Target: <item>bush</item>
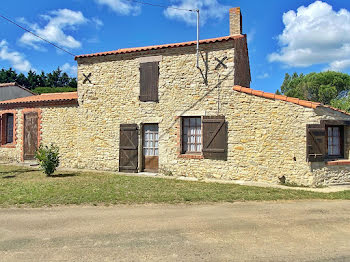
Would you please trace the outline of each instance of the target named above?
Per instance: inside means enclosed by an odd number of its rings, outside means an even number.
[[[59,165],[59,157],[60,159],[59,152],[59,148],[52,144],[49,146],[45,145],[47,146],[40,145],[34,157],[38,160],[39,164],[47,176],[51,176]]]

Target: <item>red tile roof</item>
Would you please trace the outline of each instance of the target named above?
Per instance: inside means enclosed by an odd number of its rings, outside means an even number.
[[[187,46],[196,45],[197,41],[190,41],[188,42],[177,43],[149,46],[144,47],[128,48],[120,49],[112,51],[102,52],[90,54],[80,55],[76,56],[75,59],[87,57],[104,56],[109,55],[122,54],[135,52],[153,50],[168,48],[182,47]],[[231,35],[233,36],[229,36],[200,40],[199,44],[206,44],[211,43],[220,42],[237,39],[244,38],[247,36],[245,35]]]
[[[293,103],[302,106],[315,109],[315,108],[320,107],[330,108],[331,109],[345,114],[350,115],[350,113],[347,112],[327,105],[323,105],[322,103],[318,102],[314,102],[286,96],[282,95],[279,95],[272,93],[261,91],[255,90],[250,88],[238,86],[233,86],[233,90],[240,92],[257,96],[266,98],[271,99],[279,100]]]
[[[0,106],[6,105],[21,104],[31,103],[46,102],[62,102],[77,101],[78,97],[77,92],[66,92],[64,93],[50,93],[38,95],[19,98],[3,101],[0,102]]]

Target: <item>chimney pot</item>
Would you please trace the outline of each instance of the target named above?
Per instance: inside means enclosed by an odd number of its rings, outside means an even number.
[[[242,34],[242,17],[240,7],[234,7],[236,8],[232,8],[229,10],[230,26],[230,35],[235,35]]]

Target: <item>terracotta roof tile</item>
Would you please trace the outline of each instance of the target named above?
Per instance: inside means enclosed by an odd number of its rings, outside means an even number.
[[[314,109],[318,107],[322,107],[329,108],[335,111],[337,111],[343,113],[347,115],[350,115],[350,113],[328,105],[323,105],[322,103],[303,100],[297,98],[289,97],[282,95],[275,95],[277,94],[262,91],[254,90],[250,88],[238,86],[234,86],[233,89],[236,91],[261,97],[278,100],[290,102],[298,105]]]
[[[75,59],[87,57],[104,56],[109,55],[122,54],[135,52],[152,50],[168,48],[182,47],[187,46],[196,45],[197,41],[191,41],[187,42],[169,44],[157,45],[143,47],[129,48],[120,49],[112,51],[103,52],[88,54],[79,55],[75,57]],[[247,36],[245,35],[232,35],[234,36],[229,36],[200,40],[200,44],[206,44],[210,43],[221,42],[236,39],[244,38]]]
[[[1,105],[22,104],[28,103],[47,102],[54,102],[69,101],[73,101],[78,99],[78,97],[77,92],[66,92],[64,93],[50,93],[32,96],[25,97],[13,99],[11,100],[1,101],[0,103],[0,107]]]
[[[236,91],[261,97],[272,99],[285,101],[289,102],[306,107],[311,108],[315,108],[319,106],[324,106],[320,103],[318,102],[314,102],[303,100],[297,98],[289,97],[282,95],[277,95],[275,94],[262,91],[254,90],[253,89],[239,86],[235,86],[232,88]],[[332,109],[337,110],[331,107],[327,106],[326,106]]]

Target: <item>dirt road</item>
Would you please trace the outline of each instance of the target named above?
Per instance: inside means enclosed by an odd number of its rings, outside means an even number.
[[[253,202],[226,204],[198,205],[154,205],[95,207],[62,207],[31,209],[0,209],[0,261],[323,261],[350,261],[350,201],[289,201],[287,202]]]

